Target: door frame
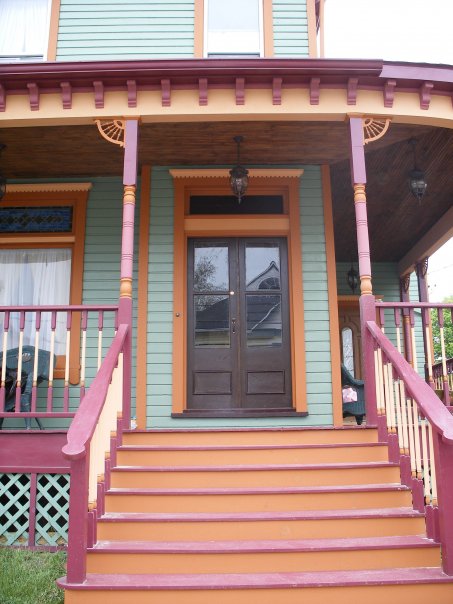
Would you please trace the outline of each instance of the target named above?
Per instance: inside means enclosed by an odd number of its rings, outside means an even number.
[[[169,170],[174,180],[174,272],[173,295],[173,328],[172,415],[180,416],[187,408],[187,239],[195,237],[282,237],[287,238],[290,318],[292,393],[294,412],[307,415],[306,379],[302,269],[302,252],[300,230],[299,196],[301,169],[273,169],[251,170],[248,191],[249,195],[283,195],[285,214],[274,215],[202,215],[190,216],[188,212],[190,195],[231,195],[228,184],[228,170],[176,170]]]

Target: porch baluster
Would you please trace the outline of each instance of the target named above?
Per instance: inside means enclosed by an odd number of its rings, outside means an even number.
[[[82,311],[82,323],[81,321],[82,336],[81,364],[80,385],[80,400],[82,400],[85,394],[86,367],[86,349],[87,333],[88,315],[87,311]]]
[[[50,346],[49,373],[48,387],[47,402],[47,411],[51,412],[53,404],[53,390],[54,368],[55,341],[55,336],[57,319],[57,315],[56,311],[52,311],[51,316],[51,323]]]
[[[26,315],[25,311],[20,311],[19,316],[19,336],[18,355],[17,376],[16,387],[15,408],[15,412],[21,412],[21,392],[22,360],[23,343],[25,326]]]
[[[71,335],[72,315],[72,311],[66,311],[67,317],[66,343],[65,362],[64,389],[64,411],[68,413],[69,407],[69,384],[70,362],[70,347]]]
[[[412,365],[415,371],[418,372],[418,365],[416,345],[415,332],[415,324],[414,311],[411,307],[409,312],[410,322],[410,332],[411,338],[412,360]]]
[[[438,308],[439,335],[440,339],[441,349],[442,375],[442,384],[444,396],[444,403],[448,406],[450,403],[450,396],[448,378],[447,374],[446,355],[446,351],[444,331],[444,314],[442,309]]]
[[[6,357],[8,341],[8,337],[10,320],[10,312],[8,310],[4,314],[4,328],[3,337],[2,360],[1,385],[0,386],[0,411],[4,412],[5,406],[5,393],[6,371]]]
[[[104,315],[103,311],[99,311],[98,316],[98,349],[97,364],[97,368],[99,369],[102,359],[102,345],[103,329]]]
[[[32,390],[31,399],[31,411],[36,412],[37,389],[38,369],[39,342],[41,322],[41,312],[36,310],[35,319],[35,343],[34,347],[33,372]]]

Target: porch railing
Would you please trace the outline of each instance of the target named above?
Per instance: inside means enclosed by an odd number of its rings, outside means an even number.
[[[65,306],[44,306],[0,307],[0,418],[25,418],[29,425],[32,418],[72,418],[85,395],[87,389],[97,372],[118,328],[118,305],[69,305]],[[37,388],[41,380],[44,384]]]
[[[453,508],[453,418],[431,387],[404,358],[374,321],[367,321],[366,327],[374,343],[374,359],[378,420],[383,419],[386,423],[389,447],[392,461],[400,462],[403,482],[412,487],[414,507],[426,513],[428,536],[441,543],[443,569],[446,574],[453,575],[453,516],[450,512]]]
[[[447,320],[450,324],[453,317],[453,303],[413,302],[407,303],[375,302],[382,331],[394,337],[398,351],[402,353],[415,370],[419,372],[443,400],[446,405],[450,405],[451,395],[453,388],[453,360],[448,358],[448,351],[453,335],[446,327]]]
[[[83,583],[86,573],[86,548],[93,545],[96,540],[96,516],[103,513],[103,490],[106,477],[105,469],[109,462],[109,453],[116,450],[116,445],[121,440],[122,423],[121,414],[123,399],[123,382],[125,374],[123,366],[123,355],[125,351],[125,343],[129,326],[121,324],[111,346],[89,390],[78,408],[67,434],[67,443],[62,450],[64,455],[71,463],[71,483],[77,487],[71,491],[69,511],[68,563],[67,579],[68,583]]]

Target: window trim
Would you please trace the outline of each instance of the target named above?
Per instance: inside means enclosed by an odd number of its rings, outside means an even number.
[[[69,305],[82,305],[85,238],[86,214],[89,191],[92,183],[40,183],[38,184],[7,185],[7,190],[1,204],[5,206],[12,205],[19,207],[62,206],[71,206],[73,210],[72,231],[67,233],[0,233],[0,243],[4,249],[59,248],[71,248],[71,274],[69,298]],[[80,324],[76,320],[71,329],[69,382],[76,385],[80,378],[79,360],[80,356]],[[58,355],[55,370],[55,379],[64,378],[64,355]]]

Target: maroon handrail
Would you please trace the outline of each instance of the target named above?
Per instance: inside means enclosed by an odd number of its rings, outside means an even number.
[[[375,322],[369,321],[367,324],[368,329],[376,342],[383,350],[386,356],[392,364],[396,373],[405,384],[407,391],[416,402],[424,416],[429,420],[436,432],[440,434],[445,442],[453,444],[453,417],[439,399],[432,389],[415,371],[398,351],[387,337],[382,332]]]
[[[422,416],[427,418],[433,430],[433,449],[435,465],[435,472],[438,496],[436,509],[423,499],[422,503],[426,512],[427,524],[431,524],[431,536],[441,543],[442,559],[442,569],[448,575],[453,576],[453,516],[451,512],[453,505],[453,418],[447,409],[438,398],[432,389],[415,371],[382,332],[374,321],[367,321],[366,327],[376,347],[382,351],[384,359],[390,363],[394,376],[399,378],[403,382],[405,390],[416,404]],[[400,453],[399,457],[403,476],[403,457]],[[414,506],[416,506],[416,488],[413,492]],[[428,463],[426,457],[422,463]],[[412,481],[418,483],[417,478]]]
[[[118,305],[112,304],[107,305],[43,305],[35,306],[37,305],[23,306],[0,306],[0,312],[21,312],[40,311],[44,312],[59,311],[114,311],[118,310]]]
[[[107,397],[108,389],[120,354],[123,350],[129,326],[122,323],[88,392],[84,398],[67,433],[67,442],[62,451],[64,456],[70,460],[71,488],[69,511],[67,583],[80,584],[86,579],[86,549],[91,538],[88,532],[93,533],[93,528],[96,516],[96,510],[88,511],[89,451],[89,445]]]
[[[120,325],[117,333],[95,378],[90,388],[81,403],[78,409],[67,433],[67,443],[62,450],[64,456],[68,459],[73,460],[78,459],[86,455],[87,451],[87,446],[90,442],[103,407],[104,406],[113,372],[117,364],[119,355],[121,353],[128,330],[128,325]]]

